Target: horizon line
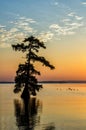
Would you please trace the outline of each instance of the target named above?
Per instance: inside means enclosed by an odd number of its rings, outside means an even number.
[[[44,80],[42,81],[38,81],[38,83],[86,83],[86,80]],[[9,83],[16,83],[13,81],[0,81],[0,84]]]

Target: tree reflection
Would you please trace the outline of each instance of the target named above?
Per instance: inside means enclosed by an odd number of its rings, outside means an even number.
[[[42,109],[42,103],[38,100],[35,98],[30,98],[28,101],[16,99],[17,100],[14,100],[15,111],[16,121],[18,123],[16,123],[19,129],[20,130],[34,130],[35,126],[38,125],[39,125],[40,121],[40,113]]]

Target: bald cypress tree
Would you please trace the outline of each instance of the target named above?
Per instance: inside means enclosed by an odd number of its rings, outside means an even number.
[[[12,45],[12,48],[16,51],[21,51],[26,54],[26,62],[23,64],[19,64],[18,69],[16,72],[15,83],[15,85],[14,92],[17,93],[23,88],[23,91],[21,97],[25,99],[27,99],[31,96],[29,95],[36,95],[36,92],[40,90],[42,87],[42,85],[38,84],[38,79],[37,81],[36,75],[40,75],[40,71],[35,69],[35,65],[34,64],[35,62],[39,62],[43,64],[42,65],[49,67],[50,69],[54,69],[55,67],[49,63],[50,62],[43,57],[44,56],[39,56],[38,53],[40,49],[41,48],[46,49],[46,45],[45,47],[44,42],[38,41],[40,40],[32,36],[29,37],[24,39],[25,40],[21,43],[20,44]]]

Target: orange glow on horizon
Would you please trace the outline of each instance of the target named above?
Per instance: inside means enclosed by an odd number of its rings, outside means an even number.
[[[53,46],[54,50],[52,50],[52,47],[50,43],[49,49],[47,46],[47,49],[39,53],[41,54],[38,55],[41,55],[45,57],[46,59],[50,61],[50,63],[54,65],[55,66],[55,70],[51,70],[48,68],[41,65],[43,64],[36,63],[36,69],[40,71],[41,72],[41,76],[37,76],[38,78],[38,80],[86,80],[86,52],[84,47],[84,50],[80,52],[80,44],[78,50],[74,48],[75,49],[74,51],[72,47],[70,51],[65,49],[64,50],[65,45],[62,46],[62,45],[58,48],[57,44],[56,42]],[[19,64],[24,62],[24,53],[16,52],[12,50],[12,48],[7,49],[7,48],[5,49],[1,49],[0,54],[1,54],[0,57],[1,62],[0,65],[0,81],[9,81],[9,80],[13,81],[16,74],[16,70],[17,70]],[[71,46],[68,46],[67,44],[67,48]]]

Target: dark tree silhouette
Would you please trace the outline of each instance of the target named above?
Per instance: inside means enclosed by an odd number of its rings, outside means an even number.
[[[36,75],[40,75],[40,71],[36,70],[35,67],[34,62],[41,62],[42,64],[43,65],[49,67],[50,69],[54,69],[55,67],[48,62],[50,61],[48,61],[43,57],[38,55],[38,53],[40,49],[41,48],[46,49],[46,47],[43,42],[39,41],[40,40],[32,36],[29,37],[24,39],[24,41],[22,43],[14,45],[12,45],[12,48],[16,51],[23,51],[21,52],[26,53],[26,62],[23,64],[19,64],[18,69],[16,72],[15,83],[15,87],[14,92],[16,93],[20,91],[22,91],[20,90],[24,87],[21,97],[25,99],[28,99],[32,93],[32,95],[36,95],[36,91],[38,91],[41,89],[39,88],[43,88],[41,87],[43,86],[38,84],[38,79],[37,81]]]

